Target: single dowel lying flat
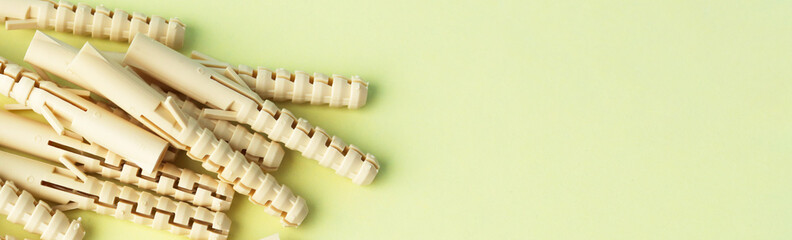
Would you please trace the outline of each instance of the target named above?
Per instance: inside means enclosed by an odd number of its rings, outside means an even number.
[[[246,65],[240,65],[236,67],[228,63],[220,61],[197,51],[193,51],[190,57],[199,63],[229,77],[236,75],[241,79],[243,83],[262,97],[274,101],[290,101],[296,103],[309,103],[315,105],[325,104],[334,107],[347,107],[351,109],[359,108],[366,105],[369,83],[365,82],[358,76],[347,78],[341,75],[334,74],[329,77],[320,73],[309,74],[299,70],[293,73],[281,68],[274,71],[264,67],[258,67],[254,68]]]
[[[91,37],[109,39],[115,41],[131,41],[137,33],[142,33],[173,48],[178,49],[182,47],[184,39],[185,25],[176,18],[168,20],[158,16],[149,17],[136,12],[131,14],[119,9],[112,11],[100,5],[95,8],[82,3],[75,5],[67,1],[58,2],[42,0],[0,0],[0,23],[5,22],[6,30],[35,28],[42,29],[53,29],[59,32],[71,32],[76,35],[90,35]]]

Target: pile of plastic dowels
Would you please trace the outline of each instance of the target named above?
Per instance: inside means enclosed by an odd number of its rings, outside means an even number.
[[[0,0],[0,21],[9,29],[46,29],[130,43],[127,53],[102,51],[89,44],[74,47],[37,30],[23,59],[33,67],[29,70],[0,57],[0,93],[17,101],[0,110],[0,147],[26,153],[51,162],[47,163],[0,150],[0,211],[9,221],[23,225],[25,230],[40,235],[42,239],[82,239],[86,234],[78,219],[69,219],[62,211],[80,209],[92,211],[195,239],[227,239],[232,223],[223,211],[228,210],[236,193],[243,195],[272,215],[279,218],[284,226],[299,226],[308,214],[307,202],[267,173],[277,170],[284,155],[283,147],[294,150],[360,185],[372,183],[380,167],[374,157],[275,105],[274,101],[317,104],[354,109],[366,104],[368,84],[358,77],[330,76],[229,64],[197,52],[186,56],[174,50],[182,47],[185,25],[179,20],[84,5],[40,0]],[[182,152],[214,175],[200,174],[175,164],[173,159]],[[47,121],[37,121],[15,114],[19,110],[33,110]],[[62,86],[53,81],[53,76],[81,87],[77,89]],[[119,184],[102,179],[114,179],[124,184]]]

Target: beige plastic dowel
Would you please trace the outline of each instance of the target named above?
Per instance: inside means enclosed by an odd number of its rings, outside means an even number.
[[[144,189],[152,190],[159,194],[172,197],[178,200],[190,202],[194,205],[208,208],[215,211],[225,211],[230,207],[234,193],[232,188],[229,184],[220,182],[213,177],[196,173],[188,169],[181,168],[169,163],[163,163],[152,174],[144,174],[140,168],[96,144],[86,143],[73,138],[57,134],[45,124],[34,120],[22,117],[4,110],[0,110],[0,125],[4,126],[4,130],[0,132],[0,146],[7,147],[68,166],[76,167],[86,172],[95,173],[107,178],[113,178],[125,183],[132,184]]]
[[[0,178],[0,214],[5,215],[10,222],[24,225],[26,231],[40,235],[43,240],[79,240],[83,238],[85,233],[79,220],[74,220],[70,221],[64,213],[58,210],[53,210],[47,203],[37,200],[28,192],[17,188],[12,181],[4,181]]]
[[[244,151],[246,158],[257,163],[266,171],[273,171],[277,169],[285,153],[279,143],[272,143],[261,135],[252,133],[243,126],[232,124],[226,121],[205,119],[198,114],[191,114],[190,117],[198,118],[200,126],[212,129],[217,136],[229,142],[233,150]],[[37,31],[25,55],[25,61],[39,69],[53,74],[87,89],[96,94],[100,94],[87,83],[66,69],[67,63],[72,61],[78,50],[70,45]],[[183,101],[174,95],[174,99],[177,105],[188,108],[195,107],[191,101]],[[115,52],[102,52],[114,61],[123,59],[124,54]],[[159,92],[164,96],[164,92]]]
[[[42,115],[56,132],[61,135],[71,135],[68,129],[80,135],[80,141],[84,138],[91,142],[104,147],[128,160],[142,169],[147,174],[152,172],[160,164],[167,150],[167,142],[75,94],[59,87],[53,82],[45,81],[37,74],[25,69],[18,65],[9,63],[4,58],[0,58],[0,94],[13,98],[19,103]]]
[[[60,77],[65,80],[72,82],[79,86],[86,84],[76,81],[80,80],[66,69],[66,64],[72,61],[78,50],[70,45],[51,37],[43,32],[37,30],[32,39],[24,57],[24,61],[30,63],[37,71],[41,76],[45,76],[44,71]],[[95,89],[85,88],[89,91],[95,93]]]
[[[160,85],[153,84],[149,85],[161,94],[172,98],[176,106],[180,107],[187,116],[196,119],[201,127],[212,130],[216,137],[229,143],[232,150],[243,153],[246,159],[259,165],[265,172],[269,172],[277,170],[283,158],[284,151],[280,143],[268,141],[262,134],[252,131],[241,125],[227,121],[211,119],[201,116],[197,116],[193,113],[200,113],[200,109],[195,110],[198,106],[193,102],[187,98],[175,93],[162,90]],[[109,111],[123,114],[126,119],[142,127],[147,128],[147,127],[135,119],[128,115],[120,108],[107,106]],[[102,105],[101,101],[96,103]]]
[[[78,208],[112,216],[176,234],[187,236],[193,239],[226,239],[230,226],[230,220],[223,212],[215,212],[205,208],[193,206],[185,202],[175,201],[163,196],[157,196],[128,187],[119,186],[107,181],[102,181],[92,177],[80,179],[65,168],[56,167],[39,161],[0,151],[0,166],[14,166],[0,168],[0,177],[10,181],[14,181],[20,188],[24,189],[39,198],[70,208]]]
[[[171,97],[165,97],[149,86],[139,77],[119,64],[108,59],[99,51],[87,43],[68,65],[67,69],[104,96],[156,133],[178,148],[186,150],[189,157],[202,162],[205,169],[218,173],[219,179],[233,184],[236,191],[249,196],[252,202],[266,206],[270,214],[281,217],[281,222],[287,226],[296,226],[300,224],[308,212],[304,199],[293,194],[289,188],[279,184],[270,174],[264,173],[258,165],[248,161],[242,153],[232,150],[227,142],[217,139],[210,129],[199,127],[196,119],[186,116]]]
[[[142,33],[173,48],[178,49],[182,47],[184,38],[185,26],[178,18],[165,19],[159,16],[148,17],[140,13],[128,13],[119,9],[112,11],[100,5],[95,8],[82,3],[75,5],[67,1],[58,2],[41,0],[0,0],[0,23],[5,22],[7,30],[36,28],[41,29],[53,29],[59,32],[71,32],[76,35],[90,35],[91,37],[109,39],[115,41],[131,41],[137,33]]]
[[[246,65],[240,65],[236,68],[232,65],[196,51],[192,51],[191,58],[203,65],[225,75],[238,75],[248,87],[252,89],[263,98],[275,101],[291,101],[295,103],[309,103],[314,105],[327,104],[332,107],[346,107],[353,109],[362,107],[366,104],[369,83],[365,82],[358,76],[353,76],[349,79],[341,75],[334,74],[330,77],[320,73],[309,74],[302,71],[296,71],[292,73],[284,69],[280,68],[273,71],[267,68],[261,67],[254,68]]]
[[[225,121],[205,118],[196,114],[189,115],[197,119],[202,127],[211,128],[218,137],[229,142],[232,148],[237,151],[244,151],[246,159],[259,163],[264,171],[273,171],[277,169],[285,153],[279,143],[270,142],[263,136],[257,133],[249,131],[245,127]],[[94,93],[99,94],[81,79],[65,69],[66,65],[62,62],[71,62],[78,50],[69,45],[38,31],[32,41],[24,59],[39,70],[51,73],[77,85],[83,86]],[[197,108],[193,102],[180,100],[184,97],[162,91],[157,86],[151,85],[162,95],[172,95],[177,105],[183,108]],[[124,54],[116,52],[102,52],[107,56],[117,62],[123,59]],[[122,112],[121,115],[126,115],[122,110],[110,108],[114,112]],[[139,122],[133,118],[127,118],[127,120],[137,124]]]
[[[249,125],[255,130],[266,134],[272,140],[284,143],[287,148],[302,152],[303,156],[318,160],[321,165],[336,170],[337,174],[350,178],[357,184],[369,184],[377,174],[379,166],[373,155],[364,153],[352,144],[348,146],[338,138],[330,135],[320,128],[311,126],[306,120],[297,118],[287,110],[282,110],[269,100],[264,101],[247,87],[240,84],[241,78],[230,79],[145,36],[139,35],[132,42],[124,59],[124,63],[155,78],[170,87],[203,104],[208,105],[215,109],[204,109],[201,114],[214,119],[230,120]]]
[[[197,119],[201,127],[211,129],[217,137],[228,142],[232,149],[238,151],[242,151],[247,159],[260,165],[264,171],[276,171],[281,162],[285,153],[280,143],[268,141],[263,135],[257,132],[252,132],[245,127],[241,125],[222,120],[211,119],[199,114],[202,109],[189,99],[181,99],[182,97],[175,93],[165,91],[155,84],[151,84],[151,87],[158,91],[162,95],[167,96],[173,99],[175,104],[189,117]]]
[[[42,33],[37,33],[26,55],[26,61],[44,70],[49,71],[85,88],[102,95],[103,91],[98,91],[88,83],[67,70],[65,62],[71,61],[74,57],[76,49],[72,48],[66,44],[58,41]],[[244,194],[250,195],[254,192],[261,193],[256,196],[257,201],[264,206],[277,206],[269,209],[273,215],[282,215],[283,210],[290,210],[285,221],[291,225],[301,222],[307,212],[304,208],[304,201],[300,198],[293,199],[282,197],[291,195],[290,190],[278,190],[278,187],[273,188],[278,194],[280,200],[269,204],[266,199],[261,199],[267,197],[268,191],[265,189],[257,189],[263,187],[270,188],[269,184],[263,184],[270,180],[256,178],[256,181],[245,183],[247,187],[238,187],[236,191],[243,191]],[[169,133],[159,132],[178,147],[185,150],[189,146],[176,141]],[[275,156],[268,159],[266,162],[270,162],[279,163],[282,156],[281,154],[270,154],[268,150],[264,156]],[[234,171],[225,171],[227,175],[242,174],[242,172]],[[255,141],[264,139],[254,137],[251,137],[251,144],[256,144]],[[140,97],[145,99],[145,96],[130,94],[133,98]],[[172,122],[164,125],[164,127],[173,127],[174,123]],[[154,131],[159,131],[160,127],[153,126]],[[143,119],[137,113],[134,118]],[[277,150],[281,147],[278,145],[273,149]],[[171,114],[169,113],[159,112],[158,114]],[[176,119],[170,116],[171,122]],[[204,134],[201,132],[193,132],[196,134]],[[221,148],[228,146],[226,143],[225,146],[217,146]],[[235,133],[233,136],[243,136]],[[205,161],[205,158],[200,158],[195,158]],[[248,191],[252,188],[257,191]],[[259,150],[265,150],[259,146]],[[212,149],[206,149],[201,151],[207,151]],[[209,143],[200,142],[204,145]],[[46,54],[49,53],[59,53],[57,54]],[[147,91],[151,94],[150,90],[142,90]],[[175,100],[170,103],[177,103]],[[290,200],[287,203],[284,199]],[[229,150],[229,154],[234,152]],[[148,95],[151,97],[156,95]],[[151,123],[147,126],[151,127]],[[263,141],[260,145],[264,145]]]
[[[146,127],[141,123],[127,114],[127,113],[108,102],[100,101],[88,98],[89,95],[96,95],[90,92],[85,95],[87,99],[98,106],[103,108],[109,111],[115,115],[141,128],[146,129]],[[175,161],[178,154],[181,150],[171,146],[169,146],[166,151],[165,155],[162,161],[164,163],[172,163]],[[74,91],[77,89],[68,89]],[[88,91],[86,90],[79,90],[82,91]]]

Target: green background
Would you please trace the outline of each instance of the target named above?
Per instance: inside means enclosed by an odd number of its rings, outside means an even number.
[[[290,150],[275,177],[307,200],[311,211],[302,227],[282,229],[277,219],[238,195],[228,215],[233,221],[231,239],[256,239],[280,232],[282,239],[789,239],[792,235],[792,147],[792,67],[791,1],[528,1],[217,1],[92,1],[88,3],[167,17],[178,16],[187,26],[185,53],[194,49],[231,63],[360,76],[371,84],[368,106],[358,110],[280,103],[282,107],[377,156],[383,168],[373,185],[360,187]],[[73,211],[67,215],[82,218],[90,239],[174,239],[175,235],[85,211]],[[20,63],[33,30],[0,31],[0,55]],[[95,43],[100,49],[123,51],[127,45],[45,31],[72,44]],[[0,232],[29,237],[20,227],[1,220]]]

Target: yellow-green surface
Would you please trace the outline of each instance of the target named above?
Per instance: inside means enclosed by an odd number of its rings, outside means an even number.
[[[792,235],[792,97],[792,3],[785,1],[637,1],[360,1],[91,1],[87,2],[155,15],[180,17],[188,26],[185,52],[195,49],[233,63],[361,76],[372,84],[367,106],[359,110],[332,109],[322,106],[279,104],[378,157],[383,168],[373,185],[360,187],[292,151],[288,152],[277,178],[309,201],[311,212],[301,228],[282,229],[276,219],[238,195],[229,214],[234,223],[230,239],[255,239],[279,232],[283,239],[789,239]],[[90,239],[174,239],[175,235],[92,213],[77,211],[68,215],[82,218]],[[20,62],[33,30],[0,31],[0,55]],[[125,50],[126,44],[46,32],[78,45],[87,40],[106,50]],[[19,227],[2,221],[0,231],[24,237]]]

